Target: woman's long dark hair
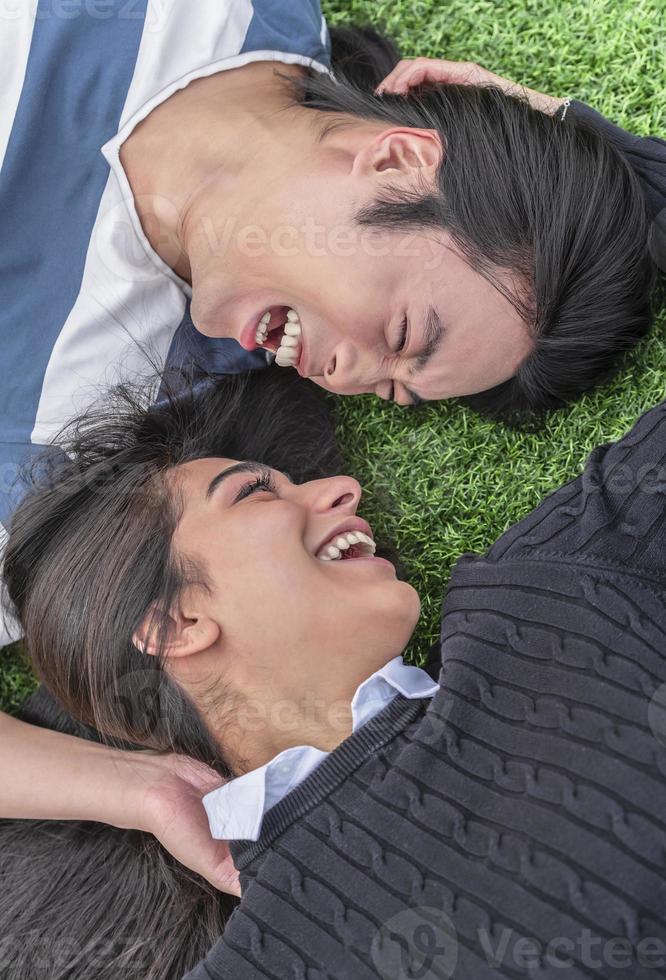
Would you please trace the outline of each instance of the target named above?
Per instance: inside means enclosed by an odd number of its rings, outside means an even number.
[[[373,90],[398,56],[396,46],[366,27],[363,51],[353,51],[358,34],[333,38],[333,52],[339,44],[340,56],[335,67],[337,81],[321,73],[291,80],[295,101],[331,116],[321,126],[321,140],[334,129],[359,119],[435,130],[440,134],[445,151],[435,193],[410,193],[397,187],[356,214],[356,222],[392,231],[447,230],[464,258],[511,302],[532,333],[535,347],[511,380],[465,400],[477,410],[499,417],[513,418],[563,406],[615,370],[621,354],[632,348],[648,329],[651,320],[650,293],[656,273],[649,255],[647,206],[637,177],[621,153],[600,133],[570,112],[564,124],[495,88],[460,85],[421,85],[406,95],[375,95]],[[517,287],[508,290],[498,276],[500,270],[512,272]]]
[[[0,825],[0,976],[5,980],[174,980],[181,977],[205,956],[222,931],[237,900],[221,894],[201,878],[180,865],[150,834],[91,822],[63,821],[1,820]],[[24,704],[19,716],[30,724],[99,742],[97,732],[75,721],[42,686]]]
[[[288,472],[296,482],[339,472],[334,423],[325,394],[295,373],[275,369],[223,378],[198,387],[163,381],[159,405],[150,404],[155,387],[120,386],[104,406],[91,409],[74,423],[60,443],[66,454],[38,460],[27,475],[33,484],[11,522],[4,567],[5,584],[24,632],[26,649],[43,684],[23,708],[21,717],[28,722],[130,749],[146,746],[185,753],[230,774],[197,710],[154,657],[142,654],[131,643],[132,629],[153,600],[169,602],[196,571],[175,561],[169,545],[179,509],[164,481],[165,472],[182,462],[214,456],[255,460]],[[202,879],[184,870],[149,834],[85,822],[0,821],[0,975],[6,980],[173,980],[190,970],[220,934],[235,900],[220,895]]]
[[[337,471],[334,431],[326,396],[295,373],[274,369],[227,376],[211,384],[177,385],[163,376],[152,384],[121,384],[67,427],[56,441],[58,453],[36,458],[25,474],[28,489],[10,521],[3,574],[8,597],[23,630],[25,646],[37,675],[73,717],[98,731],[105,740],[186,754],[217,769],[224,777],[231,774],[190,699],[168,674],[158,641],[157,656],[137,650],[131,637],[149,609],[170,610],[188,584],[205,585],[205,571],[171,547],[183,502],[170,476],[175,467],[196,459],[215,457],[257,461],[287,473],[299,483]],[[158,632],[166,626],[167,616],[157,623]],[[160,381],[160,400],[153,401]]]

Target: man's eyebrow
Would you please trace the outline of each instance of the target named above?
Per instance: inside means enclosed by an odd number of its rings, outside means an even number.
[[[406,386],[403,383],[403,387],[411,399],[410,403],[407,407],[411,407],[413,408],[425,403],[425,399],[422,398]]]
[[[206,493],[206,499],[210,499],[220,485],[227,479],[241,473],[257,473],[267,471],[268,473],[268,468],[254,461],[244,461],[226,468],[218,473],[209,483]]]
[[[409,371],[410,376],[422,373],[440,346],[444,331],[444,328],[438,313],[434,306],[430,306],[426,315],[424,330],[425,345],[423,351],[418,356],[414,364],[410,366]]]
[[[434,307],[430,306],[427,311],[424,329],[425,346],[422,352],[418,356],[414,364],[410,365],[408,372],[411,378],[423,372],[430,360],[436,353],[441,343],[444,331],[444,327],[437,311]],[[403,387],[412,400],[411,407],[415,407],[425,401],[403,383]]]

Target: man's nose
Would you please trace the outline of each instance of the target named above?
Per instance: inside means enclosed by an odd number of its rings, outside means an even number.
[[[338,394],[345,395],[357,394],[374,391],[379,379],[377,373],[378,357],[370,351],[363,349],[348,341],[343,341],[335,347],[328,362],[325,367],[324,378],[325,386],[330,390]]]

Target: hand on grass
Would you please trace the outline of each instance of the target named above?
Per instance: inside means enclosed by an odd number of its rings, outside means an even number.
[[[401,60],[375,90],[376,94],[407,94],[411,88],[423,83],[436,83],[465,84],[479,86],[495,86],[510,95],[516,95],[526,98],[532,107],[547,114],[553,115],[565,101],[527,88],[512,81],[503,78],[472,62],[455,62],[443,60],[423,58]]]

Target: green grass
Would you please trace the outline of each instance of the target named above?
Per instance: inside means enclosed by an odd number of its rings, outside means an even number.
[[[482,551],[505,529],[532,509],[545,494],[576,475],[593,446],[620,436],[644,410],[664,397],[666,370],[666,316],[663,312],[651,337],[631,356],[619,377],[566,412],[554,414],[539,433],[514,432],[480,419],[458,405],[436,404],[411,413],[367,397],[344,400],[341,406],[341,435],[350,472],[358,476],[366,490],[362,511],[382,538],[395,543],[423,600],[423,617],[409,654],[417,659],[437,636],[441,599],[453,562],[463,551]],[[663,134],[666,129],[666,10],[662,0],[567,0],[557,5],[540,0],[450,0],[323,0],[329,22],[382,22],[407,57],[427,56],[474,62],[537,90],[586,101],[619,124],[640,135]],[[35,684],[17,646],[0,651],[0,707],[13,712]]]
[[[27,662],[20,643],[0,649],[0,709],[14,714],[28,695],[36,687],[36,681]]]

